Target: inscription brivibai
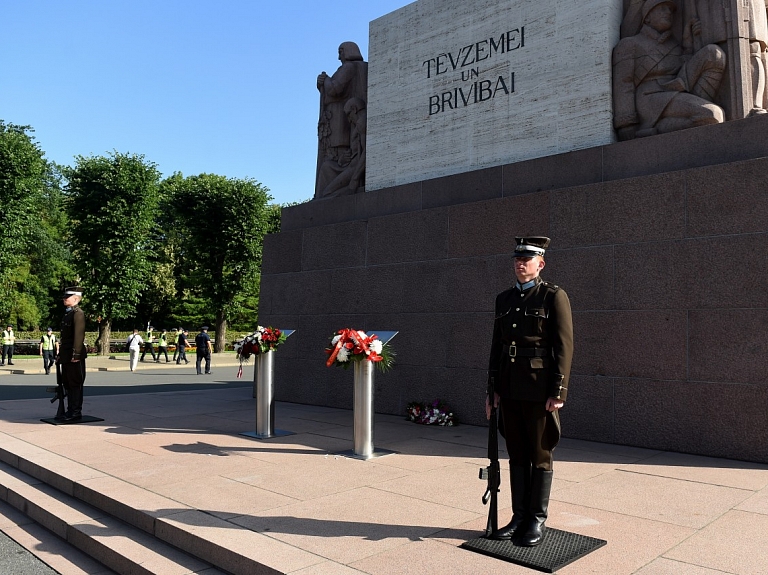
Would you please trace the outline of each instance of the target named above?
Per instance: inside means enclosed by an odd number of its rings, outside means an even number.
[[[472,66],[496,56],[501,55],[523,48],[525,44],[525,26],[506,31],[497,37],[492,37],[460,48],[456,54],[449,52],[440,54],[423,62],[422,67],[426,67],[426,78],[436,77],[451,71],[461,71],[461,81],[466,82],[477,77],[474,82],[429,96],[429,116],[447,111],[494,99],[500,93],[508,96],[515,92],[515,73],[511,72],[508,77],[500,75],[494,80],[480,78],[480,67],[473,67],[466,71],[461,69]]]

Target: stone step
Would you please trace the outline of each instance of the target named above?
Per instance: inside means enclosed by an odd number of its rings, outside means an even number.
[[[207,575],[223,575],[222,571],[165,543],[150,535],[45,483],[28,475],[5,463],[0,463],[0,498],[6,503],[24,514],[74,547],[115,572],[121,574],[151,575],[156,574],[182,575],[203,573]]]
[[[129,544],[122,536],[123,530],[130,528],[137,530],[137,541],[158,543],[179,550],[222,571],[236,575],[283,575],[325,562],[323,558],[272,538],[157,494],[6,434],[0,433],[0,462],[4,462],[0,483],[0,500],[6,500],[67,540],[71,537],[74,544],[119,573],[124,572],[112,566],[120,557],[109,551],[107,543],[114,542],[121,549]],[[36,497],[44,499],[45,505],[25,501],[21,494],[30,495],[33,484]],[[32,483],[25,487],[15,479],[19,472],[31,478]],[[154,573],[171,574],[178,571],[162,569]],[[68,497],[66,506],[60,503],[60,497]],[[142,570],[132,570],[128,573],[147,573]],[[7,483],[17,487],[9,490]]]

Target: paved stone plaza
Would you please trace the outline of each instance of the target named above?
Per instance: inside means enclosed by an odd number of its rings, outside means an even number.
[[[458,544],[481,533],[487,519],[480,498],[485,487],[477,474],[485,459],[486,428],[466,425],[450,428],[418,426],[394,415],[376,415],[375,445],[398,453],[365,462],[335,455],[352,447],[352,411],[287,403],[277,403],[275,426],[297,434],[259,442],[239,434],[254,429],[255,401],[248,386],[213,390],[86,396],[84,413],[105,418],[101,423],[53,427],[38,420],[52,413],[48,399],[0,401],[0,528],[63,575],[119,572],[184,573],[281,573],[307,575],[529,573],[533,571],[459,549]],[[556,453],[556,470],[548,526],[607,540],[607,545],[557,573],[713,575],[717,573],[768,574],[768,466],[564,438]],[[503,470],[500,521],[506,522],[509,511],[506,474]],[[73,547],[36,524],[30,516],[62,535]],[[352,384],[352,373],[336,370],[335,376]],[[28,376],[1,376],[0,386]],[[74,548],[86,550],[109,569]],[[96,387],[99,374],[87,380]],[[26,505],[28,516],[16,509]]]

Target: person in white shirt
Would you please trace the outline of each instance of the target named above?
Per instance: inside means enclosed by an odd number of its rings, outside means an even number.
[[[129,365],[132,372],[136,369],[143,340],[139,334],[138,329],[134,328],[132,334],[127,339],[127,344],[129,352]]]

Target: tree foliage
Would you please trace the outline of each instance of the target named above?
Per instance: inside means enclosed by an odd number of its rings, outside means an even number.
[[[41,319],[50,321],[52,308],[61,283],[72,277],[68,253],[60,241],[67,220],[62,209],[62,198],[57,167],[45,159],[43,152],[32,136],[30,127],[6,123],[0,120],[0,240],[0,314],[20,328],[39,327]]]
[[[152,270],[152,254],[155,248],[154,229],[159,198],[158,194],[160,174],[155,164],[146,160],[143,155],[113,153],[107,156],[76,157],[76,167],[64,171],[68,181],[67,191],[71,233],[70,239],[71,251],[85,291],[84,308],[100,322],[100,348],[103,354],[109,348],[109,328],[113,320],[133,316],[141,294],[147,287]]]
[[[214,320],[216,335],[216,352],[223,349],[228,321],[241,315],[247,307],[254,309],[257,305],[258,283],[264,235],[273,231],[279,223],[279,208],[268,205],[271,198],[267,189],[253,179],[237,179],[208,174],[184,178],[181,174],[174,174],[162,184],[171,193],[179,226],[191,232],[176,240],[178,269],[181,280],[180,291],[187,301],[207,300],[210,305],[208,318]]]

